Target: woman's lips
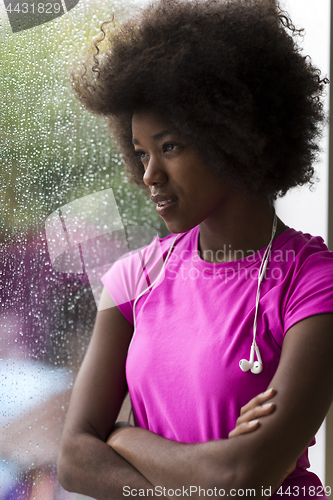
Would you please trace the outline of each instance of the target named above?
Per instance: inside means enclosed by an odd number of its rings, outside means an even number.
[[[159,215],[165,215],[175,204],[178,200],[174,198],[175,199],[171,199],[163,201],[156,203],[156,210]]]
[[[157,195],[153,195],[152,194],[151,199],[156,205],[156,209],[159,215],[163,216],[177,203],[178,199],[178,198],[173,196]]]

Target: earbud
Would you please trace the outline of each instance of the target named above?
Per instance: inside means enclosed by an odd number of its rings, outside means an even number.
[[[263,366],[258,346],[256,344],[252,344],[251,349],[250,355],[250,359],[248,360],[244,359],[240,360],[239,365],[242,371],[246,372],[247,371],[251,370],[251,372],[255,374],[259,374],[263,370]],[[256,353],[257,357],[257,361],[254,361],[254,353]]]
[[[250,360],[243,359],[239,361],[239,365],[242,371],[246,372],[247,371],[252,370],[254,363],[254,356],[255,348],[253,344],[252,343],[250,355]]]
[[[259,361],[255,361],[252,368],[251,367],[251,372],[255,374],[257,374],[261,373],[262,369],[263,369],[263,365]]]
[[[263,365],[259,349],[256,343],[255,342],[254,348],[255,346],[255,350],[257,357],[257,362],[256,360],[253,364],[253,367],[251,368],[251,372],[255,374],[260,374],[263,369]]]
[[[239,365],[241,369],[241,370],[245,372],[250,370],[253,366],[253,363],[245,359],[243,359],[239,361]]]
[[[264,278],[265,273],[268,263],[271,252],[272,245],[274,237],[276,232],[277,224],[277,217],[274,211],[274,216],[272,229],[271,238],[267,247],[264,253],[261,263],[258,274],[258,282],[256,299],[255,308],[255,313],[253,327],[253,341],[251,347],[250,358],[249,360],[243,359],[239,361],[239,365],[242,371],[246,372],[250,370],[252,373],[257,374],[261,373],[263,369],[263,365],[259,349],[256,343],[256,339],[257,319],[260,297],[260,285]],[[257,361],[254,361],[254,356],[255,352],[257,357]]]

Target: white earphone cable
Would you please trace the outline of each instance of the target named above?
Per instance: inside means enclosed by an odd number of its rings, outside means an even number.
[[[256,305],[254,321],[253,328],[253,340],[252,345],[255,349],[257,354],[258,350],[258,347],[256,343],[257,318],[260,299],[260,287],[264,277],[267,267],[269,259],[274,238],[276,232],[277,224],[277,217],[274,211],[274,217],[272,229],[271,238],[269,243],[266,249],[259,269],[258,276],[258,282],[256,298]]]
[[[181,233],[177,234],[172,243],[169,249],[166,257],[163,263],[163,265],[156,279],[142,292],[141,292],[135,300],[133,306],[133,320],[134,330],[132,338],[133,341],[133,339],[136,327],[135,308],[138,300],[154,286],[160,277],[164,270],[167,262],[172,251],[175,245],[176,241],[180,235],[180,234]]]
[[[257,318],[260,299],[260,287],[266,271],[277,226],[277,217],[274,211],[274,217],[271,236],[269,243],[264,253],[258,273],[258,282],[255,307],[255,314],[253,326],[253,339],[251,347],[251,355],[250,359],[254,357],[254,351],[261,366],[260,370],[253,372],[259,374],[262,369],[262,362],[259,349],[256,342]],[[161,269],[156,279],[142,292],[138,295],[133,304],[133,323],[134,329],[132,339],[130,345],[132,344],[136,328],[135,308],[138,300],[155,285],[165,269],[166,264],[180,234],[177,234],[170,247]],[[250,364],[245,360],[241,360],[239,364],[243,371],[247,371],[249,368],[242,367],[242,363]],[[253,366],[253,359],[252,364]]]

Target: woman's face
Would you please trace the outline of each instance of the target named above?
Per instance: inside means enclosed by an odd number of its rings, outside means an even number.
[[[149,186],[152,201],[156,204],[157,213],[164,219],[168,230],[175,233],[187,231],[211,217],[218,217],[228,196],[232,190],[224,183],[218,177],[206,163],[195,147],[177,133],[172,130],[159,114],[152,110],[144,110],[134,114],[132,121],[132,134],[134,147],[137,155],[141,160],[145,171],[143,178],[144,183]]]

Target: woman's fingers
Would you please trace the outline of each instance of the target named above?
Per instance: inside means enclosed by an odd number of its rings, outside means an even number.
[[[246,405],[241,409],[241,413],[239,418],[237,419],[235,428],[229,433],[229,438],[254,431],[256,429],[260,426],[259,417],[267,416],[274,411],[275,407],[274,402],[266,402],[276,394],[276,391],[272,388],[267,391],[258,395],[254,398]]]
[[[230,432],[228,436],[229,438],[237,436],[243,434],[251,432],[260,426],[259,420],[252,420],[249,422],[245,422],[239,425],[238,425]]]
[[[275,407],[274,403],[265,403],[265,404],[257,406],[253,409],[249,410],[245,413],[241,414],[241,416],[237,419],[236,426],[237,426],[244,423],[244,422],[248,422],[258,418],[264,416],[268,415],[274,411]]]
[[[260,394],[252,399],[243,407],[241,409],[240,415],[242,415],[253,409],[258,406],[262,405],[276,394],[275,388],[271,388],[266,391],[265,392]]]

